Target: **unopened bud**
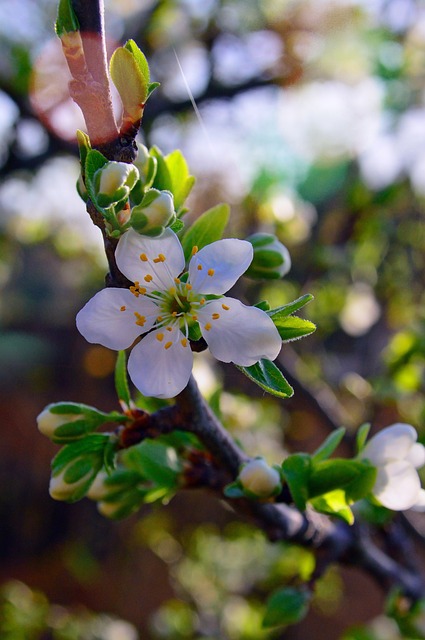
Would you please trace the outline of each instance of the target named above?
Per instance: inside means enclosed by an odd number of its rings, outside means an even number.
[[[82,458],[70,462],[61,472],[56,475],[51,477],[49,488],[49,492],[51,497],[56,500],[73,502],[81,498],[85,494],[93,479],[96,472],[91,465],[89,460]]]
[[[239,474],[239,480],[243,488],[253,495],[260,497],[268,497],[277,494],[281,489],[281,480],[279,472],[267,464],[263,458],[256,458],[245,465]]]
[[[50,411],[49,404],[37,417],[37,425],[40,432],[49,438],[54,438],[56,432],[58,428],[82,419],[82,414],[55,414]]]
[[[111,161],[106,163],[103,167],[97,170],[94,175],[94,183],[97,196],[97,203],[101,206],[106,207],[127,197],[137,181],[139,177],[139,172],[135,166],[127,163]]]
[[[146,193],[140,205],[133,208],[130,220],[131,227],[140,234],[154,237],[161,235],[165,228],[175,221],[175,217],[173,198],[171,193],[167,191],[160,191],[156,189],[149,189]]]
[[[109,416],[88,405],[73,403],[60,402],[50,404],[37,416],[37,424],[38,428],[41,433],[55,442],[60,443],[66,443],[81,439],[89,433],[108,420]]]
[[[291,267],[291,258],[288,250],[274,235],[265,233],[255,233],[246,239],[252,244],[254,251],[254,256],[250,266],[244,274],[254,279],[277,279],[281,278],[288,273]]]

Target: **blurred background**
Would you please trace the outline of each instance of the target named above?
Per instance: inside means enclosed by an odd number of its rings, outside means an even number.
[[[230,366],[219,367],[200,353],[194,371],[207,397],[223,386],[220,403],[224,422],[250,454],[265,456],[270,463],[281,462],[286,449],[312,451],[332,428],[343,425],[353,432],[364,422],[371,422],[374,430],[397,421],[412,423],[422,434],[425,412],[425,268],[425,2],[415,0],[106,0],[106,28],[112,48],[132,37],[147,55],[153,80],[162,82],[146,107],[141,141],[166,153],[181,148],[197,181],[189,200],[191,220],[218,202],[229,202],[233,211],[227,235],[243,238],[256,231],[274,232],[290,251],[293,267],[283,281],[266,284],[244,280],[242,294],[250,303],[265,298],[275,307],[310,292],[316,297],[304,312],[318,327],[316,334],[283,348],[279,362],[295,389],[295,398],[282,403],[262,396]],[[299,626],[272,633],[260,629],[266,593],[299,575],[308,577],[315,563],[310,551],[269,543],[263,535],[204,492],[183,492],[167,505],[151,505],[121,523],[107,521],[87,499],[73,506],[55,502],[48,496],[49,464],[57,448],[37,432],[35,418],[47,403],[62,400],[85,402],[106,411],[117,409],[113,384],[114,352],[86,343],[75,329],[75,313],[102,284],[107,269],[99,231],[93,226],[74,188],[79,172],[74,129],[84,127],[78,108],[68,99],[66,67],[54,31],[56,0],[0,0],[0,558],[0,629],[5,640],[153,640],[162,639],[255,640],[263,638],[373,640],[401,638],[391,622],[380,614],[384,597],[371,580],[353,569],[330,569],[319,584],[312,613]],[[189,99],[188,86],[199,106],[199,120]],[[425,533],[422,514],[414,525]]]

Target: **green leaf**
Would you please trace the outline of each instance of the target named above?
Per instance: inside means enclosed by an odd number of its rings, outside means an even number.
[[[144,107],[148,93],[148,83],[146,80],[143,69],[139,67],[140,60],[136,58],[132,51],[127,48],[119,47],[113,53],[110,60],[110,74],[114,84],[117,89],[124,107],[124,117],[130,119],[132,123],[136,123],[140,121],[142,116]],[[139,54],[144,57],[142,53]]]
[[[169,225],[169,228],[177,234],[185,227],[184,222],[180,219],[177,218],[173,223],[174,224]]]
[[[137,471],[146,478],[161,486],[171,488],[176,487],[181,469],[179,461],[177,457],[175,449],[160,442],[148,439],[137,445],[132,447],[126,451],[124,455],[125,461],[128,467]]]
[[[190,175],[186,161],[181,151],[177,149],[172,152],[165,157],[166,165],[168,169],[172,184],[171,189],[174,197],[174,201],[176,212],[180,209],[184,203],[192,188],[195,180],[194,176]]]
[[[277,314],[280,317],[289,316],[293,314],[314,299],[314,296],[310,294],[305,294],[299,298],[287,304],[277,308],[269,311],[268,314],[272,317]]]
[[[316,329],[316,325],[310,321],[294,316],[281,316],[277,314],[271,316],[269,311],[268,313],[275,325],[283,342],[293,341],[313,333]]]
[[[196,246],[200,249],[213,242],[221,239],[228,222],[230,211],[229,205],[225,204],[219,204],[203,213],[192,225],[186,232],[181,240],[186,260],[190,258],[193,247]]]
[[[155,158],[157,163],[155,176],[152,185],[153,188],[160,190],[167,190],[172,192],[172,181],[169,170],[164,157],[162,153],[158,147],[155,146],[150,149],[150,155]]]
[[[76,134],[79,151],[81,168],[82,167],[84,170],[86,162],[87,154],[91,149],[91,145],[89,137],[86,133],[80,130],[76,130]]]
[[[309,455],[305,453],[299,453],[288,456],[285,460],[282,465],[283,476],[287,483],[295,504],[300,511],[304,511],[309,497],[308,484],[311,471],[311,459]]]
[[[317,462],[313,461],[312,470],[309,481],[309,493],[310,497],[314,497],[322,495],[334,490],[344,490],[348,500],[353,502],[366,496],[372,490],[376,477],[376,468],[372,466],[364,461],[339,459],[325,460]]]
[[[319,512],[337,517],[352,525],[354,521],[354,517],[347,501],[347,497],[345,493],[342,489],[336,489],[311,500],[311,503],[314,509]]]
[[[305,588],[284,587],[273,593],[268,600],[266,604],[266,609],[263,621],[263,628],[269,628],[279,626],[284,626],[294,624],[302,620],[307,614],[311,597],[311,593]]]
[[[109,440],[111,436],[100,434],[92,434],[79,441],[65,445],[52,460],[52,469],[54,476],[61,472],[71,461],[83,456],[94,454],[96,455],[100,453],[102,457],[104,448]]]
[[[326,459],[333,453],[338,446],[345,434],[345,428],[341,427],[330,434],[312,456],[312,461],[317,462]]]
[[[129,407],[131,402],[131,398],[129,389],[127,373],[127,362],[126,355],[125,351],[119,351],[117,357],[115,369],[115,386],[117,394],[119,401],[125,403],[126,406]]]
[[[94,149],[88,150],[86,155],[85,172],[85,181],[87,190],[93,203],[96,204],[97,202],[97,195],[94,186],[94,175],[96,171],[106,165],[108,162],[107,158],[101,153]]]
[[[371,423],[363,423],[359,428],[356,435],[356,445],[358,455],[364,448],[371,426]]]
[[[290,398],[293,394],[293,390],[276,365],[272,362],[266,359],[261,359],[260,361],[249,367],[238,366],[239,369],[251,380],[263,389],[272,395],[282,398]]]
[[[55,25],[56,34],[60,37],[65,33],[79,31],[79,23],[75,13],[73,9],[71,0],[59,0],[57,19]]]
[[[131,52],[136,63],[140,71],[143,76],[147,86],[148,88],[150,84],[150,72],[148,63],[146,57],[137,45],[134,40],[130,39],[125,43],[124,48]]]

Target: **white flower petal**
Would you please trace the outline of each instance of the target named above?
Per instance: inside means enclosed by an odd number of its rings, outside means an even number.
[[[115,254],[118,268],[132,283],[137,281],[148,290],[165,290],[174,284],[174,278],[180,275],[184,268],[185,261],[182,247],[175,233],[168,228],[159,236],[153,238],[141,235],[130,229],[120,237]]]
[[[141,296],[137,299],[128,289],[114,288],[107,288],[100,291],[92,298],[86,304],[77,315],[76,320],[77,328],[88,342],[100,344],[114,350],[120,350],[129,347],[139,335],[149,330],[153,325],[158,314],[158,308],[153,302]],[[145,322],[142,327],[140,322],[136,324],[139,317],[135,313],[145,316]]]
[[[421,443],[416,443],[412,445],[412,446],[407,456],[406,455],[406,460],[408,461],[417,469],[425,465],[425,448]]]
[[[410,425],[402,423],[397,423],[382,430],[372,437],[361,453],[361,458],[370,460],[371,463],[377,466],[383,465],[390,461],[401,460],[406,459],[417,438],[417,431]]]
[[[224,297],[220,299],[211,301],[198,311],[198,317],[202,334],[215,358],[224,362],[231,362],[243,366],[250,366],[262,358],[273,360],[278,356],[282,342],[278,332],[272,321],[266,313],[258,308],[245,306],[237,299]]]
[[[162,398],[170,398],[175,396],[187,386],[193,365],[193,355],[189,343],[179,329],[174,328],[171,332],[166,329],[156,330],[148,334],[133,349],[128,360],[128,372],[135,386],[146,396]]]
[[[425,511],[425,490],[421,489],[419,493],[418,497],[414,505],[411,506],[412,510],[417,511]]]
[[[411,508],[419,498],[421,489],[420,480],[416,471],[410,463],[399,460],[388,464],[384,467],[378,468],[377,478],[372,493],[384,506],[390,509],[399,511]]]
[[[229,290],[247,269],[253,259],[253,247],[249,242],[236,239],[224,239],[207,245],[192,257],[189,266],[189,280],[195,291],[204,294],[222,294]]]

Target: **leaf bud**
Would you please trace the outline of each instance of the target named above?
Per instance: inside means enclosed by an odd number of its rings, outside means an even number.
[[[255,496],[264,498],[276,495],[280,492],[282,487],[280,475],[276,468],[271,467],[261,458],[255,458],[244,465],[239,474],[239,481],[243,488],[247,493]]]
[[[130,224],[133,229],[140,234],[153,237],[161,235],[165,228],[174,222],[176,218],[174,210],[173,195],[167,191],[160,191],[156,189],[149,189],[144,196],[140,205],[133,208],[130,220]]]
[[[265,233],[257,233],[248,237],[246,240],[252,244],[254,251],[254,257],[245,275],[254,279],[277,279],[281,278],[288,273],[291,267],[291,259],[288,249],[274,235]]]

